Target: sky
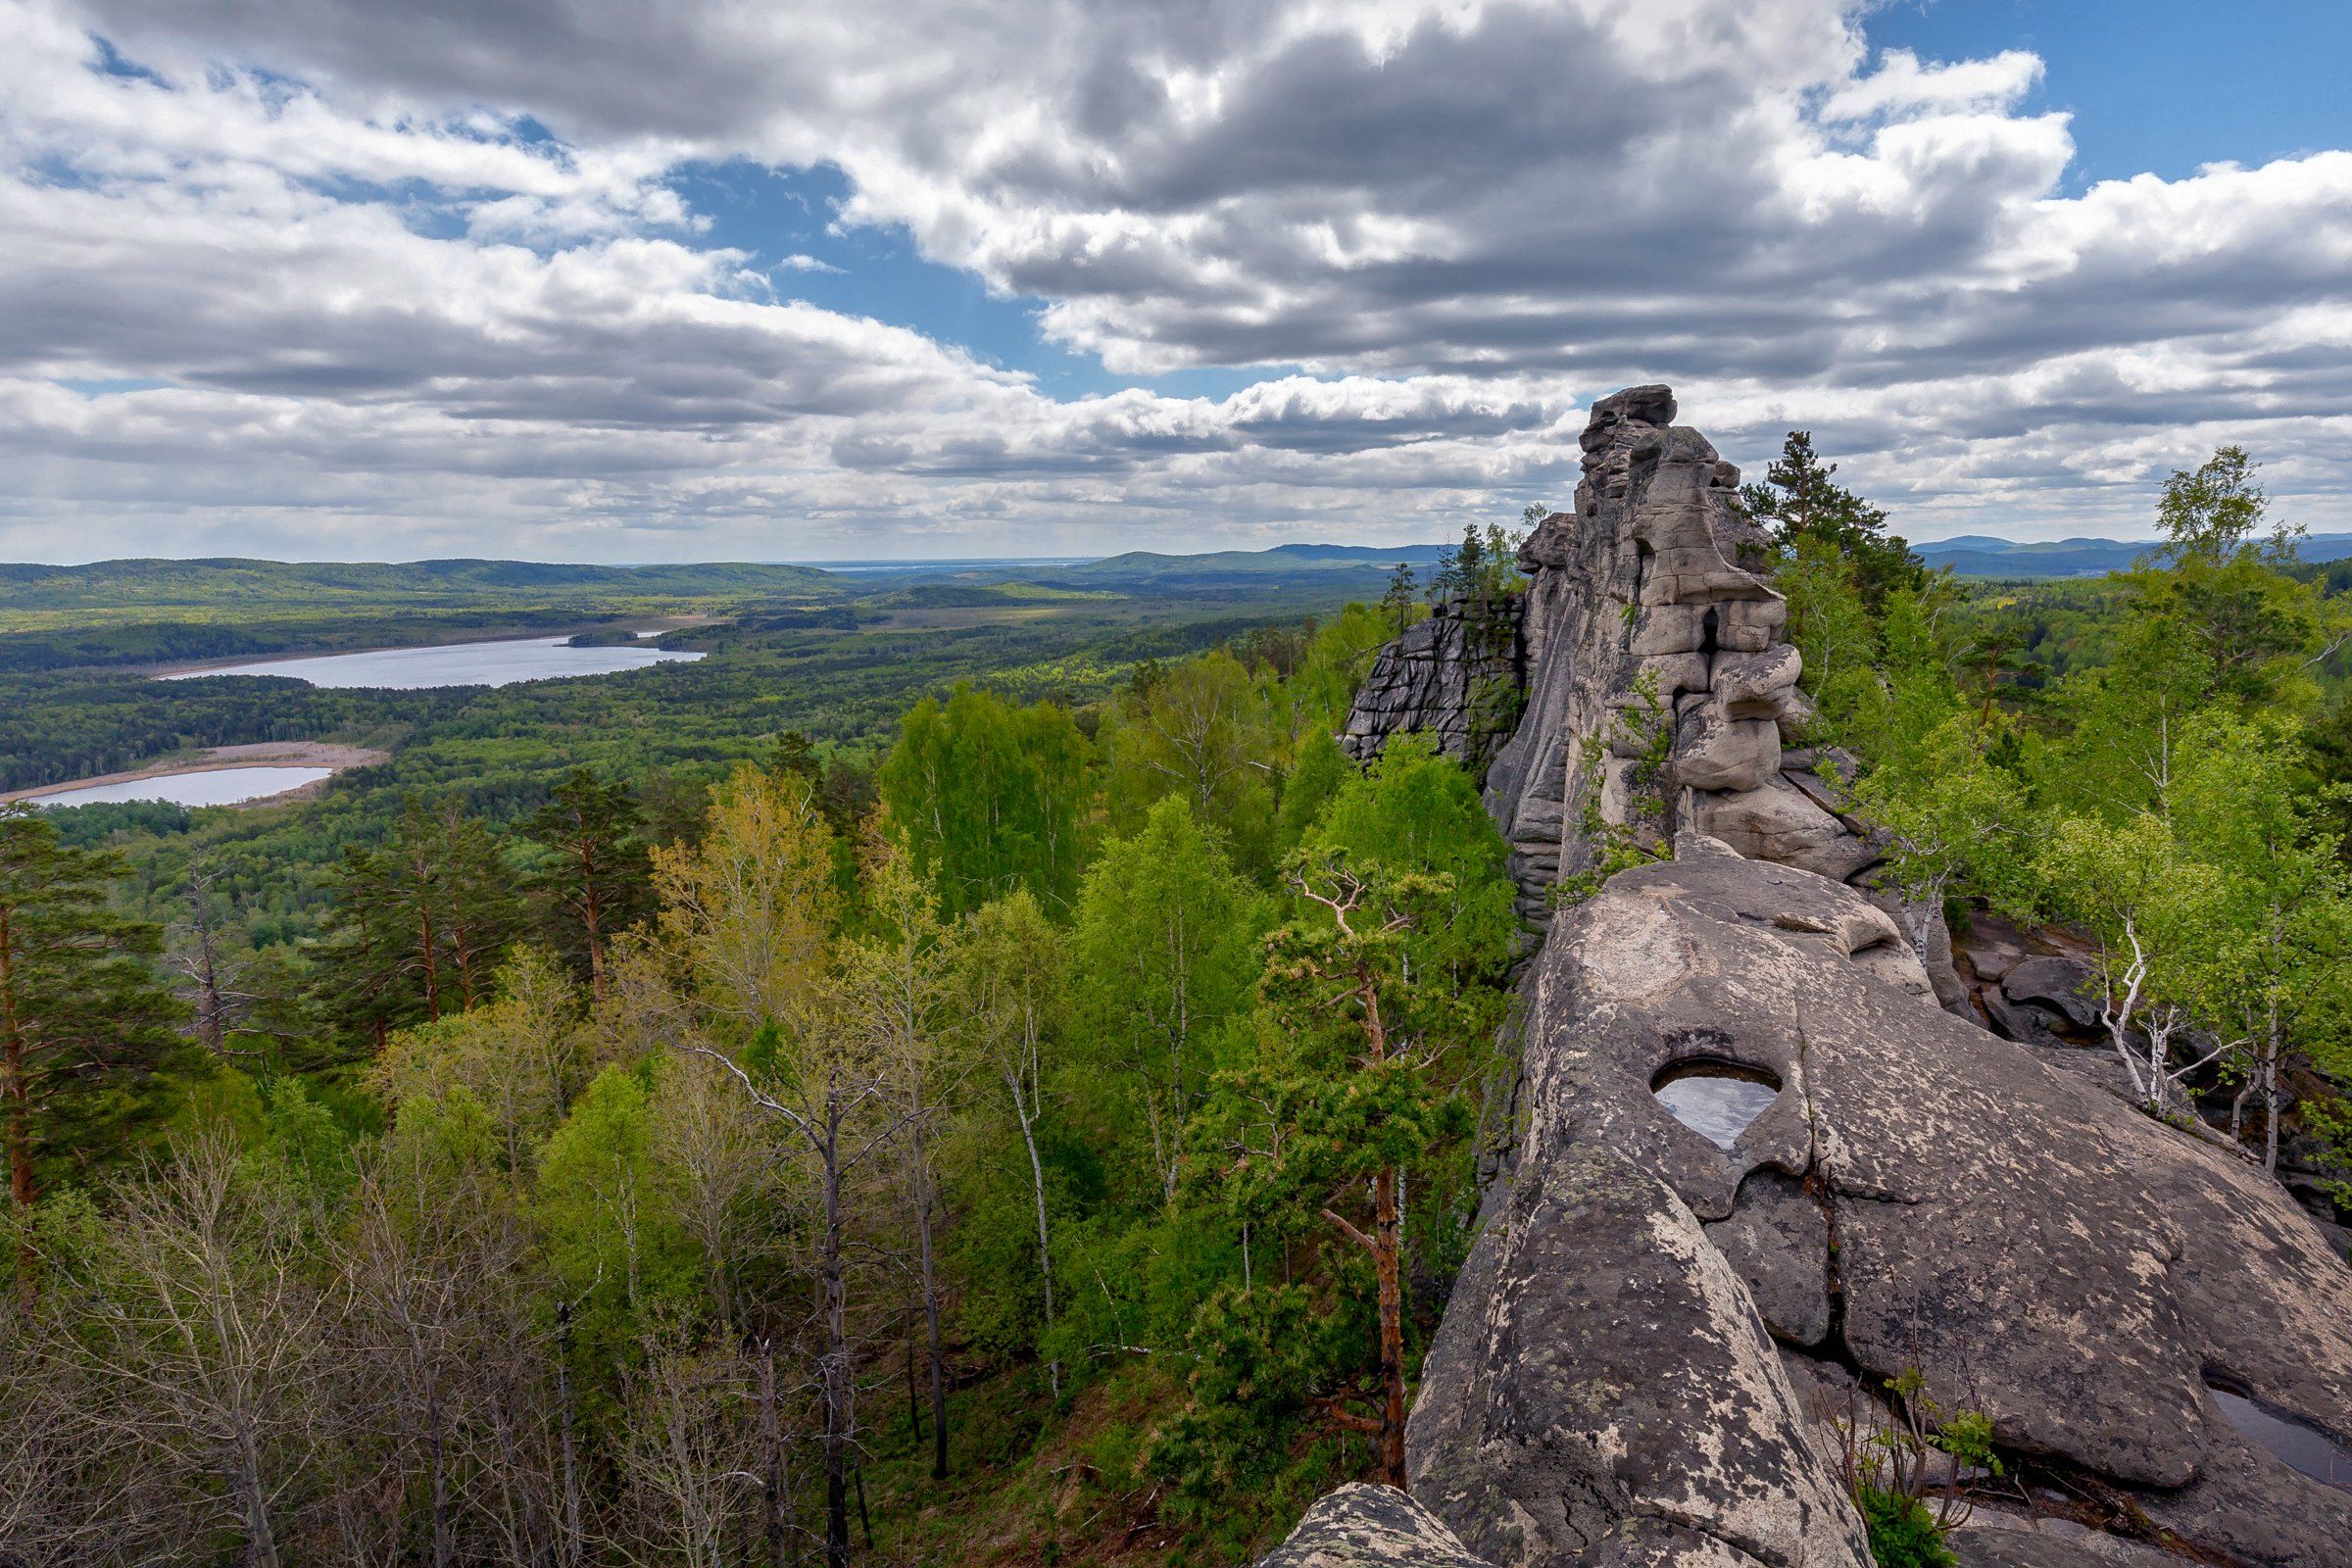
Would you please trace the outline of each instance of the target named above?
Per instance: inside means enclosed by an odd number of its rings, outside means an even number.
[[[924,559],[1433,541],[1572,496],[1585,408],[1620,385],[1669,381],[1689,421],[1754,475],[1797,426],[1912,538],[2145,536],[2162,477],[2232,442],[2256,455],[2278,514],[2321,532],[2352,526],[2352,4],[2329,0],[1604,0],[1490,4],[1450,0],[898,0],[890,6],[673,0],[0,0],[0,561],[218,556],[380,560],[461,555],[593,561]]]

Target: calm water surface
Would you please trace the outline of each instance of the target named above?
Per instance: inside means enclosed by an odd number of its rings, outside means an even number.
[[[50,808],[154,801],[191,807],[233,805],[266,798],[329,777],[335,769],[318,766],[258,765],[160,775],[134,781],[88,786],[30,798],[29,804]]]
[[[1779,1091],[1769,1085],[1726,1077],[1689,1076],[1672,1081],[1655,1090],[1656,1099],[1679,1120],[1727,1151],[1734,1148],[1741,1131],[1775,1101]]]
[[[223,675],[270,675],[299,679],[318,687],[412,690],[464,685],[500,686],[527,681],[615,673],[657,663],[694,662],[706,657],[701,653],[621,646],[570,647],[566,638],[511,639],[271,661],[163,675],[169,681]]]
[[[2214,1388],[2209,1391],[2231,1424],[2243,1435],[2306,1476],[2332,1487],[2352,1491],[2352,1452],[2324,1433],[2273,1413],[2249,1399],[2228,1390]]]

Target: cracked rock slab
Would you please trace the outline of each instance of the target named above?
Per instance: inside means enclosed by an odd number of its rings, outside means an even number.
[[[1352,1483],[1318,1499],[1283,1544],[1258,1560],[1258,1568],[1491,1568],[1469,1552],[1440,1519],[1412,1498],[1389,1487]]]
[[[1530,979],[1527,1061],[1532,1126],[1522,1184],[1609,1155],[1665,1184],[1683,1209],[1706,1221],[1707,1248],[1741,1279],[1750,1321],[1802,1345],[1824,1321],[1809,1285],[1819,1272],[1836,1285],[1824,1348],[1881,1381],[1917,1367],[1943,1407],[1986,1410],[2002,1446],[2104,1477],[2184,1539],[2235,1561],[2306,1568],[2346,1561],[2352,1495],[2316,1484],[2217,1422],[2205,1379],[2220,1374],[2284,1415],[2332,1435],[2352,1432],[2352,1274],[2284,1191],[2230,1152],[2148,1119],[2088,1081],[1935,1006],[1889,918],[1854,889],[1686,839],[1683,859],[1622,873],[1555,928]],[[1658,1116],[1648,1086],[1680,1054],[1735,1062],[1774,1075],[1784,1092],[1728,1152]],[[1584,1341],[1586,1381],[1642,1370],[1689,1330],[1682,1316],[1649,1310],[1647,1336]],[[1494,1290],[1585,1296],[1584,1269],[1623,1270],[1629,1261],[1602,1247],[1557,1258],[1558,1276],[1501,1274]],[[1827,1196],[1820,1229],[1790,1201],[1799,1191]],[[1634,1420],[1690,1421],[1632,1401]]]

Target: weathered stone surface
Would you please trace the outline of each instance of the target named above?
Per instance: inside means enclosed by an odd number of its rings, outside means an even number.
[[[1788,713],[1801,670],[1801,659],[1796,648],[1784,644],[1760,654],[1722,654],[1715,659],[1710,674],[1710,690],[1719,699],[1726,711],[1736,717],[1783,717]]]
[[[1258,1560],[1260,1568],[1490,1568],[1468,1552],[1442,1521],[1410,1497],[1389,1487],[1355,1484],[1341,1488],[1316,1501],[1282,1544]]]
[[[1582,830],[1593,809],[1606,829],[1653,835],[1658,848],[1694,823],[1754,853],[1843,877],[1865,871],[1883,858],[1822,799],[1811,812],[1780,789],[1782,725],[1803,722],[1810,710],[1797,685],[1802,659],[1783,637],[1787,606],[1759,574],[1769,541],[1733,507],[1740,475],[1696,430],[1672,424],[1676,403],[1667,387],[1645,385],[1598,400],[1582,438],[1583,469],[1574,511],[1545,517],[1522,547],[1519,563],[1529,575],[1514,655],[1525,683],[1526,712],[1488,772],[1488,803],[1511,848],[1522,915],[1537,926],[1548,922],[1550,884],[1592,867],[1595,846]],[[1417,630],[1382,656],[1348,724],[1348,750],[1362,758],[1401,729],[1430,728],[1453,756],[1480,751],[1462,715],[1473,676],[1427,667],[1456,657],[1443,631]],[[1632,769],[1602,764],[1602,754],[1627,762],[1670,741],[1670,763],[1634,788]]]
[[[2013,1003],[2036,1004],[2058,1012],[2082,1030],[2099,1028],[2099,1006],[2085,994],[2091,976],[2088,966],[2077,960],[2058,956],[2039,956],[2024,958],[2006,970],[1999,985],[2004,996]]]
[[[1729,715],[1717,702],[1702,701],[1693,705],[1678,721],[1674,765],[1676,782],[1696,791],[1754,791],[1777,776],[1780,749],[1778,723],[1770,719],[1741,718]]]
[[[1962,1568],[2184,1568],[2185,1558],[2160,1548],[2104,1535],[2073,1521],[2052,1519],[2031,1521],[1984,1514],[1955,1533],[1949,1544]]]
[[[1791,865],[1842,882],[1879,863],[1881,857],[1872,844],[1854,833],[1791,780],[1793,776],[1780,772],[1754,790],[1709,794],[1693,801],[1690,815],[1697,830],[1725,842],[1744,857]]]
[[[2074,1475],[2136,1537],[2164,1529],[2198,1561],[2301,1568],[2351,1562],[2352,1495],[2314,1482],[2229,1426],[2205,1382],[2220,1377],[2296,1422],[2352,1439],[2352,1272],[2284,1192],[2229,1151],[2140,1116],[2102,1082],[2110,1056],[2057,1043],[2096,1025],[2076,964],[2039,939],[1993,931],[1955,962],[1942,921],[1871,885],[1883,855],[1847,808],[1851,758],[1779,746],[1781,725],[1800,712],[1783,605],[1755,573],[1760,538],[1729,506],[1739,476],[1675,416],[1671,393],[1645,386],[1594,405],[1575,512],[1547,517],[1521,552],[1532,580],[1518,629],[1527,712],[1489,773],[1488,802],[1512,848],[1526,916],[1544,924],[1548,884],[1594,863],[1588,823],[1641,834],[1675,860],[1623,873],[1558,922],[1525,984],[1527,1125],[1516,1169],[1490,1194],[1480,1235],[1429,1354],[1407,1440],[1416,1495],[1493,1568],[1662,1564],[1826,1568],[1868,1561],[1809,1396],[1871,1403],[1885,1380],[1916,1366],[1946,1408],[1984,1408],[2008,1455]],[[1696,1057],[1743,1065],[1782,1087],[1727,1151],[1675,1119],[1651,1093],[1660,1072]],[[2140,1562],[2143,1548],[2063,1519],[1984,1518],[1954,1544],[1979,1568]],[[1978,1005],[2033,1045],[2007,1043],[1976,1024]]]
[[[1378,756],[1394,733],[1429,732],[1444,754],[1483,767],[1507,735],[1495,720],[1509,715],[1509,704],[1525,679],[1519,625],[1522,599],[1513,595],[1494,607],[1472,607],[1456,600],[1436,605],[1430,615],[1381,651],[1359,691],[1341,740],[1342,750],[1361,761]],[[1498,713],[1493,707],[1498,698],[1505,704]]]
[[[1801,1435],[1803,1414],[1743,1287],[1670,1188],[1618,1151],[1595,1145],[1544,1147],[1523,1168],[1505,1206],[1482,1235],[1469,1272],[1487,1287],[1471,1297],[1458,1290],[1427,1363],[1407,1445],[1414,1493],[1496,1568],[1627,1562],[1751,1563],[1780,1568],[1866,1568],[1859,1521]]]
[[[1416,1416],[1416,1473],[1446,1480],[1426,1500],[1494,1561],[1580,1560],[1592,1529],[1553,1559],[1524,1554],[1539,1493],[1571,1520],[1644,1512],[1623,1469],[1564,1460],[1581,1411],[1615,1408],[1618,1451],[1696,1465],[1707,1494],[1772,1497],[1790,1518],[1801,1441],[1770,1459],[1773,1399],[1737,1416],[1720,1401],[1674,1404],[1663,1386],[1728,1387],[1735,1335],[1702,1285],[1709,1267],[1667,1245],[1684,1215],[1705,1222],[1706,1256],[1744,1276],[1745,1320],[1798,1342],[1814,1334],[1876,1379],[1918,1366],[1946,1406],[1986,1409],[2002,1446],[2099,1474],[2187,1541],[2241,1561],[2319,1568],[2352,1533],[2352,1496],[2316,1484],[2218,1425],[2203,1379],[2224,1371],[2273,1408],[2330,1433],[2352,1432],[2352,1275],[2282,1191],[2231,1154],[2138,1115],[2107,1093],[1929,1004],[1917,960],[1889,918],[1853,889],[1687,839],[1684,859],[1622,873],[1554,931],[1530,980],[1528,1152],[1507,1203],[1479,1245],[1492,1271],[1448,1315]],[[1659,1070],[1690,1055],[1735,1061],[1777,1077],[1782,1095],[1728,1153],[1670,1118],[1649,1091]],[[1710,1529],[1769,1564],[1783,1544]],[[1820,1209],[1818,1227],[1791,1207],[1808,1195]],[[1436,1416],[1440,1398],[1466,1405],[1467,1415]]]
[[[1805,1192],[1799,1179],[1768,1167],[1751,1173],[1742,1183],[1729,1218],[1707,1225],[1709,1238],[1747,1284],[1764,1322],[1778,1339],[1797,1347],[1814,1347],[1826,1337],[1832,1324],[1826,1261],[1830,1243],[1828,1216],[1819,1199]]]

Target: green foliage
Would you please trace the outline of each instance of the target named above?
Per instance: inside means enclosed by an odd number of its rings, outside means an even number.
[[[1187,1403],[1151,1451],[1147,1463],[1171,1488],[1175,1516],[1191,1524],[1215,1528],[1236,1508],[1254,1525],[1261,1498],[1298,1465],[1300,1429],[1311,1399],[1328,1388],[1336,1372],[1360,1360],[1365,1325],[1362,1312],[1332,1312],[1303,1287],[1268,1285],[1251,1290],[1222,1291],[1200,1308],[1188,1343]],[[1335,1455],[1309,1452],[1309,1468],[1327,1472]]]
[[[1927,1378],[1917,1367],[1909,1367],[1884,1383],[1887,1405],[1857,1399],[1832,1425],[1838,1439],[1839,1475],[1865,1523],[1874,1561],[1882,1568],[1949,1568],[1957,1562],[1946,1540],[1970,1515],[1967,1475],[1973,1471],[2000,1477],[2004,1467],[1993,1446],[1993,1424],[1982,1410],[1946,1410],[1929,1391]]]
[[[2157,512],[2157,527],[2165,542],[2162,554],[2177,565],[2197,562],[2218,566],[2237,556],[2264,519],[2268,498],[2254,477],[2257,466],[2242,447],[2225,446],[2195,470],[2175,470],[2166,481]],[[2271,543],[2278,556],[2288,554],[2292,535],[2282,531]]]
[[[1078,822],[1088,751],[1065,708],[1043,703],[1020,708],[960,683],[945,704],[926,698],[905,716],[899,742],[876,775],[878,788],[894,828],[909,844],[920,871],[939,886],[948,913],[956,915],[1020,887],[1051,908],[1068,907],[1083,860]]]
[[[1140,833],[1107,843],[1080,892],[1071,950],[1076,986],[1073,1004],[1085,1051],[1096,1066],[1126,1087],[1123,1102],[1113,1110],[1123,1147],[1149,1158],[1149,1174],[1167,1200],[1174,1198],[1183,1129],[1219,1063],[1224,1028],[1247,1009],[1256,969],[1256,940],[1266,921],[1265,903],[1230,860],[1216,837],[1199,823],[1187,796],[1172,794],[1151,808]]]
[[[1864,1522],[1870,1550],[1877,1568],[1956,1568],[1958,1559],[1946,1544],[1932,1510],[1919,1498],[1866,1485],[1857,1493],[1856,1501]]]
[[[1564,873],[1545,893],[1553,908],[1567,907],[1592,897],[1616,872],[1667,858],[1671,851],[1663,832],[1667,808],[1663,788],[1675,735],[1674,718],[1651,672],[1637,675],[1628,705],[1616,712],[1580,760],[1570,797],[1578,803],[1580,829],[1592,862],[1585,871]],[[1627,821],[1610,821],[1603,808],[1605,770],[1613,755],[1631,761],[1623,776]]]
[[[1510,957],[1519,929],[1515,907],[1516,888],[1507,871],[1508,853],[1465,769],[1440,754],[1426,735],[1394,736],[1379,760],[1364,773],[1349,772],[1340,783],[1307,845],[1360,864],[1379,863],[1394,870],[1426,872],[1446,878],[1445,894],[1406,939],[1411,961],[1424,971],[1443,971],[1453,985],[1497,974]]]
[[[105,1167],[128,1152],[139,1127],[154,1122],[156,1075],[182,1054],[182,1043],[172,1028],[182,1011],[148,962],[161,947],[161,931],[108,906],[109,884],[122,868],[116,857],[60,844],[54,825],[28,807],[0,807],[0,1140],[5,1142],[13,1200],[27,1206],[64,1171]]]
[[[635,1325],[659,1309],[684,1307],[703,1275],[691,1240],[663,1199],[662,1173],[656,1160],[656,1105],[641,1072],[613,1065],[597,1074],[545,1145],[537,1160],[535,1215],[550,1265],[585,1338],[622,1351],[636,1337]]]
[[[1814,451],[1810,431],[1792,430],[1787,436],[1782,456],[1768,466],[1766,481],[1741,486],[1740,505],[1748,516],[1766,527],[1785,556],[1793,556],[1809,541],[1847,565],[1860,602],[1875,612],[1898,589],[1923,589],[1929,579],[1925,567],[1901,538],[1886,532],[1887,514],[1835,482],[1837,464],[1823,464]]]

